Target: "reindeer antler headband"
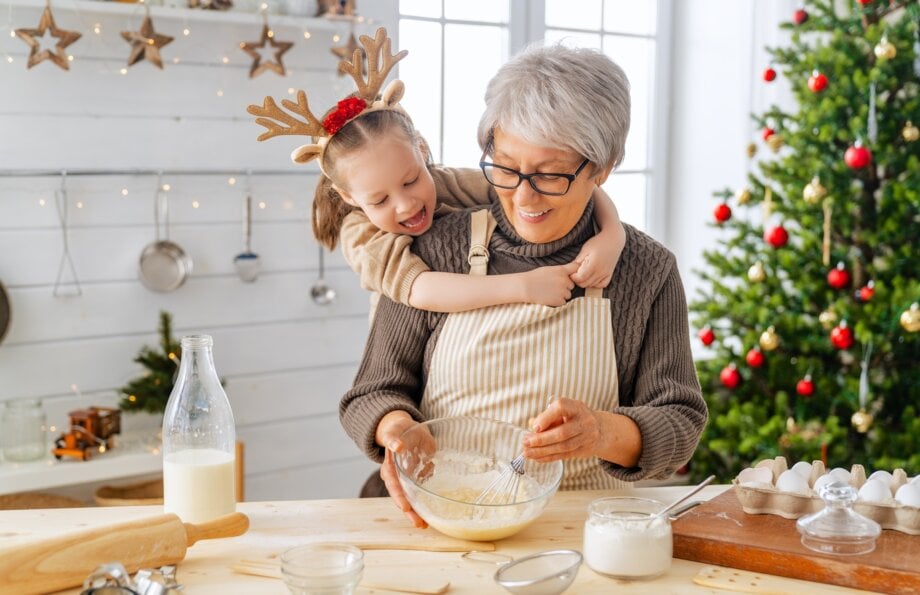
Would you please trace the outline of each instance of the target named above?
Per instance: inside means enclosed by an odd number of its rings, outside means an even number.
[[[277,105],[271,96],[264,97],[263,106],[249,105],[247,111],[258,118],[254,121],[268,130],[258,137],[259,142],[281,135],[304,135],[312,137],[313,143],[296,148],[291,156],[295,163],[306,163],[316,157],[322,171],[322,154],[330,138],[347,123],[372,111],[398,109],[398,103],[404,92],[404,84],[397,79],[390,83],[378,100],[377,96],[392,67],[408,54],[406,49],[391,55],[391,41],[385,29],[380,27],[373,38],[363,34],[359,39],[365,50],[367,65],[367,81],[363,77],[363,64],[362,51],[356,48],[350,62],[343,60],[340,64],[340,70],[351,75],[357,85],[357,92],[339,101],[335,108],[326,113],[322,121],[311,112],[305,91],[297,91],[297,103],[283,98],[280,103],[291,113],[287,113]]]

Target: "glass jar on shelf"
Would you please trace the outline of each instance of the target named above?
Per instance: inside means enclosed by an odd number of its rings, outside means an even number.
[[[46,424],[46,418],[41,399],[33,398],[24,398],[7,401],[0,416],[0,441],[4,460],[11,462],[24,462],[38,460],[44,458],[48,450],[45,438]]]

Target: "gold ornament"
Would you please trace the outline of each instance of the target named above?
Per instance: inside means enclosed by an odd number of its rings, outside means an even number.
[[[736,191],[734,195],[739,205],[745,204],[749,202],[751,198],[751,194],[750,190],[744,188]]]
[[[173,41],[173,37],[156,33],[153,27],[151,17],[146,15],[139,31],[125,31],[121,32],[122,37],[131,44],[132,49],[127,62],[129,67],[145,59],[163,70],[162,60],[160,54],[160,49]]]
[[[263,26],[259,42],[240,42],[240,48],[254,59],[249,72],[250,78],[254,78],[266,70],[270,70],[281,76],[286,76],[285,68],[282,61],[282,56],[286,52],[293,46],[292,42],[275,41],[274,34],[266,22]],[[266,44],[270,45],[274,50],[274,60],[267,60],[263,61],[263,54],[258,50],[265,50]]]
[[[749,142],[746,148],[746,153],[749,158],[753,158],[756,154],[757,150],[757,145],[753,142]]]
[[[775,331],[775,327],[771,325],[770,327],[761,334],[759,341],[761,348],[766,351],[773,351],[780,345],[780,337]]]
[[[816,204],[827,195],[827,189],[821,184],[818,176],[816,176],[803,188],[803,199],[809,204]]]
[[[896,47],[888,40],[887,36],[883,35],[880,41],[874,48],[874,53],[877,58],[891,60],[897,55]]]
[[[830,310],[824,310],[819,316],[819,321],[822,326],[825,330],[829,330],[835,326],[838,320],[837,314]]]
[[[904,311],[900,317],[900,324],[905,330],[912,333],[920,331],[920,304],[914,302],[909,309]]]
[[[778,134],[772,134],[766,141],[769,148],[775,153],[779,151],[783,145],[783,141],[782,137]]]
[[[908,120],[901,133],[904,140],[908,142],[913,142],[920,138],[920,129],[914,125],[911,121]]]
[[[38,28],[34,29],[21,28],[14,31],[31,48],[27,64],[29,69],[45,60],[49,60],[62,69],[69,70],[69,58],[64,49],[82,37],[79,32],[60,29],[56,26],[49,2],[45,8],[39,20]],[[51,37],[58,39],[53,51],[47,48],[40,51],[41,44],[39,40],[49,31]]]
[[[861,408],[852,415],[851,422],[854,428],[860,433],[867,433],[873,422],[874,418],[872,414],[864,409]]]
[[[762,261],[758,261],[749,267],[747,274],[750,281],[757,283],[763,282],[766,278],[766,273]]]
[[[344,46],[330,48],[332,53],[341,59],[338,68],[339,77],[349,73],[342,68],[347,65],[347,61],[352,61],[355,51],[361,52],[362,54],[360,62],[361,66],[362,76],[366,75],[364,63],[367,61],[363,60],[363,49],[358,43],[353,33],[351,33],[348,40]]]

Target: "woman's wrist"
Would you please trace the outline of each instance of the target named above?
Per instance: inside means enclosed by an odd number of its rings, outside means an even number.
[[[389,448],[391,441],[401,435],[402,431],[401,426],[410,425],[413,421],[412,417],[406,410],[398,409],[389,412],[382,417],[377,425],[375,433],[375,443],[384,448]]]
[[[597,456],[602,459],[626,468],[636,467],[642,452],[642,438],[641,431],[637,423],[631,418],[625,415],[603,411],[598,412],[601,421],[602,431]]]

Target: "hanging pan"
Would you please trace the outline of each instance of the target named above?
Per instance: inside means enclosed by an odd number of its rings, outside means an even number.
[[[10,319],[10,311],[11,313],[9,298],[1,281],[0,284],[0,341],[1,343],[9,327]]]
[[[178,244],[169,240],[168,197],[162,189],[161,180],[158,178],[155,196],[154,212],[155,216],[155,241],[144,248],[139,261],[139,277],[144,286],[151,290],[159,292],[170,292],[180,287],[192,269],[192,260]],[[160,239],[160,224],[161,212],[164,223],[164,239]]]

